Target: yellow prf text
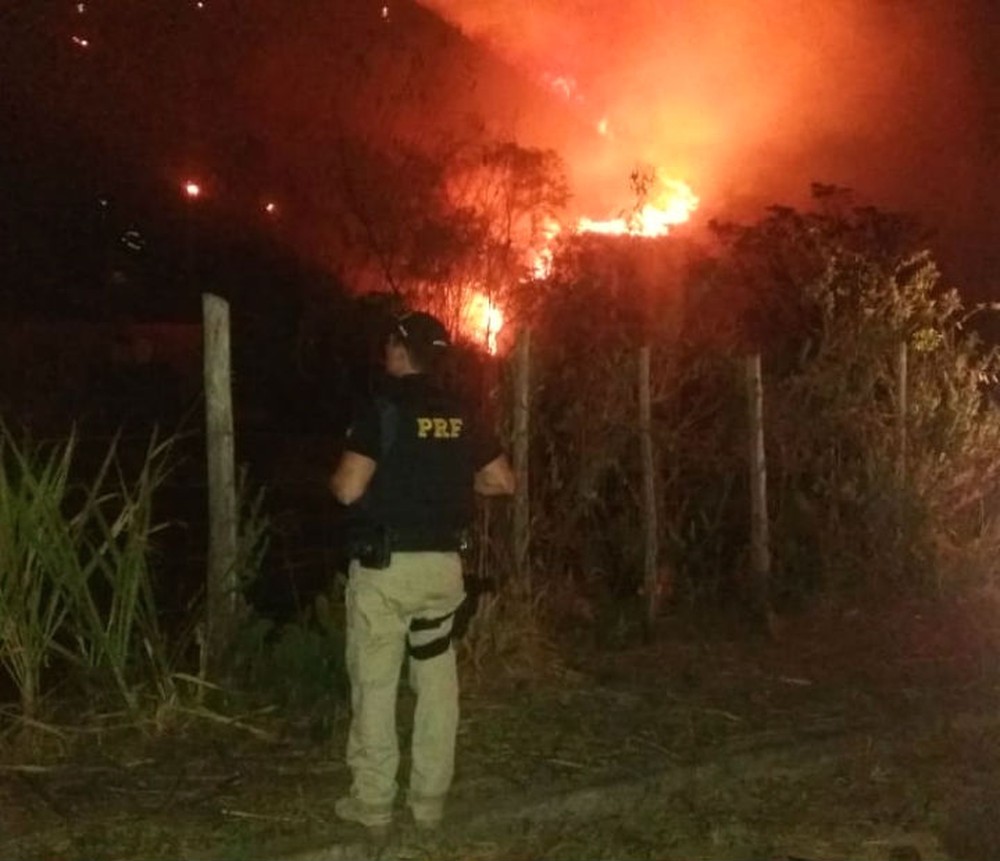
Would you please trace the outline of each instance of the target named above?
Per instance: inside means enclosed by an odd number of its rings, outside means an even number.
[[[463,429],[463,419],[459,417],[417,417],[417,434],[419,438],[451,439],[460,437]]]

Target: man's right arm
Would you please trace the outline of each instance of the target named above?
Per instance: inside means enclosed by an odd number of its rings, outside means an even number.
[[[361,498],[371,481],[377,466],[376,461],[371,458],[347,449],[343,454],[329,482],[329,488],[331,492],[340,503],[346,506],[351,505]]]
[[[347,438],[344,451],[337,466],[328,483],[330,491],[341,504],[350,505],[358,501],[363,495],[374,475],[379,459],[383,457],[381,417],[376,403],[372,400],[362,403],[347,431]]]
[[[486,496],[508,495],[513,494],[515,487],[515,478],[506,455],[501,454],[482,467],[475,473],[474,486],[476,493]]]

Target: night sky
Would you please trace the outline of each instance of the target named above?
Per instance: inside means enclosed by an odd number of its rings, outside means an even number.
[[[703,201],[699,215],[752,218],[771,202],[800,203],[813,180],[850,186],[862,202],[914,211],[939,232],[935,247],[949,280],[976,297],[1000,295],[1000,7],[992,0],[843,0],[799,4],[790,0],[628,0],[600,3],[583,0],[427,0],[427,4],[349,0],[97,0],[81,3],[31,1],[0,12],[1,180],[9,192],[0,217],[0,263],[9,272],[56,279],[65,273],[52,261],[95,240],[85,227],[91,207],[120,235],[132,227],[149,243],[186,217],[183,182],[194,177],[202,187],[201,210],[340,277],[346,252],[336,180],[343,169],[344,140],[429,142],[472,135],[482,127],[526,145],[553,146],[566,158],[577,214],[605,217],[628,205],[627,174],[641,160],[690,183]]]

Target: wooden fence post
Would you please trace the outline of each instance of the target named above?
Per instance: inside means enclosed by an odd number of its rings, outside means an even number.
[[[207,603],[202,665],[214,674],[218,674],[227,649],[231,643],[242,604],[237,572],[237,510],[234,456],[234,437],[231,380],[229,305],[224,299],[211,294],[203,294],[204,368],[208,492],[209,536],[206,592]]]
[[[519,332],[514,355],[514,390],[512,454],[516,485],[513,503],[512,530],[517,587],[523,595],[530,596],[532,589],[530,563],[530,543],[531,539],[529,467],[530,435],[530,330],[525,327]]]
[[[640,448],[642,476],[643,572],[643,582],[645,597],[645,630],[647,637],[652,635],[661,600],[661,591],[658,573],[658,522],[656,498],[656,485],[655,454],[652,427],[650,379],[651,348],[648,342],[640,347],[638,357],[638,387]]]
[[[746,359],[746,376],[750,423],[749,444],[749,472],[751,504],[751,570],[754,610],[767,629],[768,633],[773,635],[773,616],[770,604],[770,558],[768,513],[766,481],[767,477],[764,438],[763,403],[763,386],[760,353],[755,353]]]
[[[906,573],[907,541],[906,516],[906,485],[908,450],[908,431],[907,426],[908,404],[908,351],[907,342],[904,338],[898,345],[897,364],[896,433],[896,477],[895,500],[896,535],[895,572],[897,579]]]
[[[897,444],[897,478],[901,486],[905,483],[907,467],[907,443],[908,383],[908,350],[907,343],[904,339],[898,346],[897,367],[897,412],[896,416]]]

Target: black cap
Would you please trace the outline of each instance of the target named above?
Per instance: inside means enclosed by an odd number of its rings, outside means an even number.
[[[396,332],[405,342],[443,348],[450,346],[451,341],[447,329],[437,318],[430,314],[418,311],[405,314],[396,320]]]

